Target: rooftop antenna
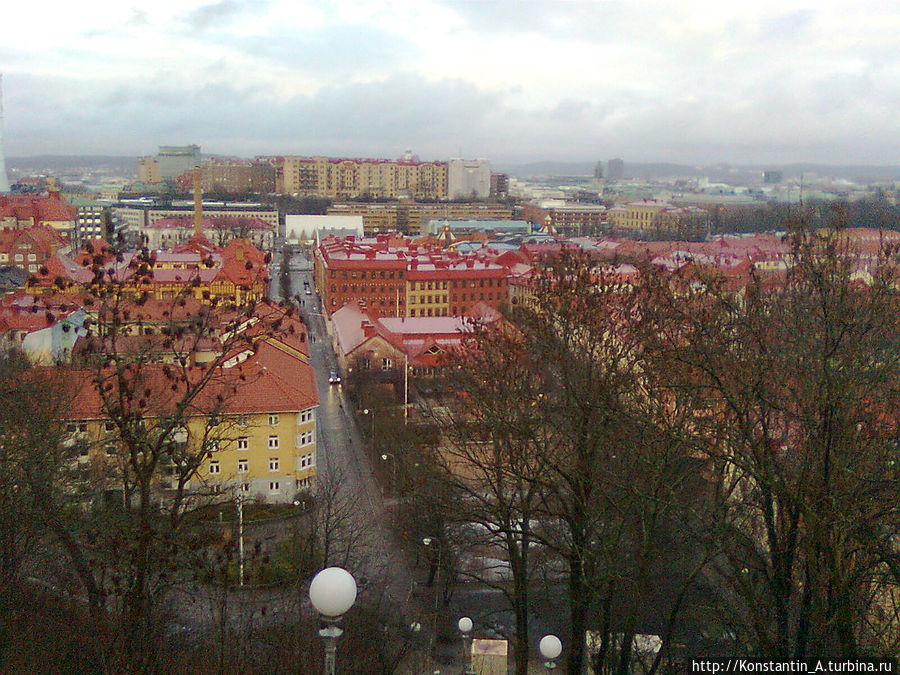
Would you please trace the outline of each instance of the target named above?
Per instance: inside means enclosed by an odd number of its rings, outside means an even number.
[[[0,193],[10,192],[10,188],[7,171],[6,172],[5,157],[3,152],[2,139],[3,114],[2,91],[2,73],[0,73]]]

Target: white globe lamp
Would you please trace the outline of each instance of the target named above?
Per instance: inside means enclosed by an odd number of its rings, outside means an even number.
[[[342,615],[352,607],[356,599],[357,593],[357,587],[354,577],[345,569],[337,567],[332,567],[321,570],[314,578],[311,583],[309,593],[311,602],[320,615],[327,617],[338,617]]]
[[[335,675],[337,639],[344,633],[340,626],[341,616],[353,606],[357,595],[357,585],[352,575],[343,568],[331,567],[322,570],[316,574],[311,583],[309,593],[311,602],[321,617],[324,625],[320,628],[319,633],[325,644],[325,654],[324,671],[325,675]]]
[[[556,636],[551,634],[545,636],[540,640],[539,647],[540,654],[545,661],[545,666],[548,671],[552,671],[556,666],[555,661],[562,653],[562,641]]]

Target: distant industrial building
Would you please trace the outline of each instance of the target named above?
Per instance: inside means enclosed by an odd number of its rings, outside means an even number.
[[[186,146],[159,146],[158,154],[154,157],[144,157],[138,159],[138,179],[140,183],[154,184],[175,180],[184,173],[201,164],[200,145],[188,145]]]
[[[460,158],[449,159],[447,172],[448,178],[448,195],[450,199],[486,199],[490,197],[491,191],[491,173],[489,160],[483,159],[467,160]]]
[[[781,171],[773,170],[768,170],[763,172],[763,179],[764,183],[769,184],[778,184],[782,182],[783,178],[783,174]]]
[[[623,179],[625,175],[625,163],[621,158],[609,159],[607,165],[607,176],[609,181],[618,181]]]

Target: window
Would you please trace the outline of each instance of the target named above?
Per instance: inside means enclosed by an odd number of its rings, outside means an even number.
[[[238,465],[237,469],[238,473],[246,473],[248,470],[248,459],[238,459]]]
[[[310,453],[300,457],[300,468],[304,469],[312,466],[313,462],[313,455]]]
[[[248,437],[241,437],[237,439],[237,450],[248,450]]]
[[[37,258],[36,254],[32,253],[30,253],[27,258],[29,262],[34,262],[38,259]]]
[[[245,482],[241,484],[241,491],[244,492],[249,492],[250,488],[250,484]]]
[[[298,447],[306,446],[313,443],[313,431],[307,431],[298,435]]]
[[[269,457],[269,471],[278,471],[280,463],[279,462],[279,458],[275,457]]]
[[[314,409],[303,410],[299,415],[299,422],[304,423],[312,421],[314,418]]]
[[[268,423],[271,427],[272,426],[278,425],[279,421],[279,417],[278,414],[269,414],[268,419]]]
[[[271,481],[269,484],[269,491],[275,493],[279,492],[280,490],[280,483],[277,481]]]
[[[389,358],[382,358],[382,361],[381,366],[382,370],[390,370],[393,366],[392,360]]]
[[[268,437],[268,448],[274,449],[279,447],[279,437],[276,435],[272,435]]]
[[[220,474],[220,465],[218,461],[210,461],[209,466],[209,474]]]

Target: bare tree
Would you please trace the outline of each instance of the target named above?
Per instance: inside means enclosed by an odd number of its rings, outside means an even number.
[[[812,232],[801,223],[790,238],[791,254],[785,278],[768,278],[752,272],[745,286],[737,290],[723,276],[689,269],[673,282],[656,288],[663,298],[654,303],[654,350],[680,404],[697,410],[694,443],[717,466],[718,514],[728,553],[717,560],[723,601],[734,618],[730,628],[750,653],[792,658],[891,653],[897,642],[896,602],[897,574],[895,537],[898,527],[894,474],[897,458],[898,360],[900,356],[896,288],[897,252],[889,245],[861,254],[841,228]]]

